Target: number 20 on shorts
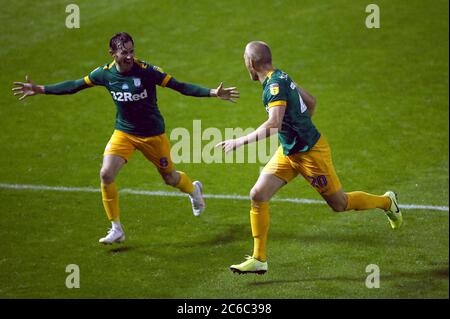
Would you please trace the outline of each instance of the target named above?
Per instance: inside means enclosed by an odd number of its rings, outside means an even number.
[[[325,187],[328,183],[326,176],[322,175],[318,175],[320,176],[308,176],[306,177],[310,180],[312,187],[318,188],[319,189]]]

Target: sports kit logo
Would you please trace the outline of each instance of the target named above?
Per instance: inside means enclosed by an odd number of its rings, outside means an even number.
[[[141,86],[141,79],[139,78],[133,78],[134,86],[137,88]]]
[[[160,162],[160,166],[164,168],[168,167],[169,163],[169,162],[167,157],[161,157],[159,161]]]
[[[147,98],[148,96],[146,89],[141,93],[139,94],[133,94],[130,92],[118,92],[110,91],[111,94],[113,99],[120,102],[129,102],[136,101]]]
[[[395,210],[396,209],[395,213],[399,213],[400,211],[400,210],[396,202],[394,201],[392,201],[395,206]]]
[[[279,87],[278,83],[273,83],[272,85],[271,83],[269,87],[271,95],[277,95],[279,92]]]

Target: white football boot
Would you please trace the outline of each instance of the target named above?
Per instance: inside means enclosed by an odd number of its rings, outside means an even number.
[[[194,191],[192,195],[188,195],[191,201],[193,213],[194,216],[199,216],[204,210],[206,206],[203,197],[202,186],[201,182],[197,181],[193,181]]]
[[[233,265],[230,266],[230,270],[235,273],[241,274],[245,274],[254,273],[260,275],[262,275],[266,273],[268,269],[268,265],[267,261],[263,262],[260,261],[253,257],[249,256],[247,256],[245,261],[241,264]]]
[[[125,241],[125,234],[122,228],[114,228],[114,227],[110,229],[109,230],[106,236],[100,239],[99,238],[99,243],[101,243],[107,245],[114,243],[121,243]]]

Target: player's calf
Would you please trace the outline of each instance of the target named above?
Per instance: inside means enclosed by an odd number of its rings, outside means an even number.
[[[178,183],[180,178],[176,175],[172,173],[167,173],[169,174],[161,174],[164,181],[167,185],[174,187],[176,187]]]

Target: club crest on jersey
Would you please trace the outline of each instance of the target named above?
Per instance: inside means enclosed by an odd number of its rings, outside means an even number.
[[[141,79],[139,78],[133,78],[134,84],[135,87],[137,88],[141,86]]]
[[[124,90],[128,90],[129,88],[128,84],[126,83],[125,82],[122,86],[123,91]]]
[[[278,83],[273,83],[272,85],[271,83],[269,87],[271,95],[277,95],[279,92],[279,87]]]

